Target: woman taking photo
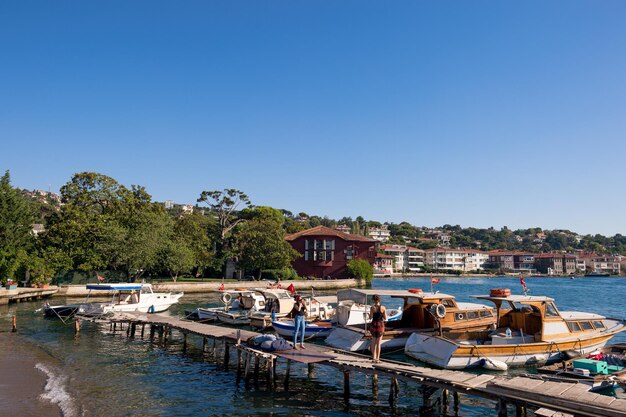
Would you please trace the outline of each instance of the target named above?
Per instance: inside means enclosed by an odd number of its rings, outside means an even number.
[[[385,307],[380,304],[380,296],[376,294],[372,297],[373,303],[370,309],[370,316],[372,319],[370,326],[371,342],[371,350],[374,363],[380,363],[381,342],[384,331],[384,323],[387,319],[386,311]]]
[[[307,308],[305,303],[301,296],[296,295],[295,300],[296,302],[293,308],[294,322],[295,326],[293,340],[293,348],[296,349],[297,347],[297,338],[300,331],[301,337],[300,348],[304,349],[305,324],[305,320],[306,312]]]

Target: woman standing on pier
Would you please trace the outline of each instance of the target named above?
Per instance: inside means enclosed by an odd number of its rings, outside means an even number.
[[[300,330],[301,332],[301,339],[300,346],[303,350],[305,348],[304,344],[305,328],[305,317],[307,308],[304,301],[300,295],[295,295],[296,302],[293,308],[294,322],[295,326],[293,340],[293,348],[296,349],[297,347],[297,338]]]
[[[370,325],[371,341],[371,350],[374,363],[380,363],[381,342],[384,331],[384,323],[387,319],[386,311],[385,307],[380,304],[380,296],[376,294],[372,296],[373,304],[370,310],[370,316],[372,317],[372,321]]]

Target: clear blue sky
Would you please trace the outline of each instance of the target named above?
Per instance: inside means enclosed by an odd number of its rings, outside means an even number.
[[[565,228],[581,233],[626,234],[625,200],[626,158],[626,4],[622,1],[429,2],[407,1],[105,1],[2,1],[0,15],[0,170],[10,170],[14,187],[58,190],[75,172],[92,171],[108,174],[124,185],[143,184],[156,200],[194,204],[201,191],[235,187],[248,193],[255,204],[338,218],[345,216],[429,226],[443,225]]]

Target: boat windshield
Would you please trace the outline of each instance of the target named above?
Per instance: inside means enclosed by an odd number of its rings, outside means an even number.
[[[549,303],[547,304],[546,305],[546,309],[545,316],[548,317],[559,317],[559,314],[556,308],[553,303]]]

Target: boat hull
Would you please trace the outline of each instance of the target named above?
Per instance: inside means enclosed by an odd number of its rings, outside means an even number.
[[[405,354],[426,363],[446,369],[461,369],[481,366],[490,359],[501,361],[510,366],[540,365],[564,359],[562,352],[569,350],[575,350],[583,354],[590,353],[606,344],[613,334],[604,334],[584,340],[567,340],[561,341],[503,345],[492,345],[460,344],[446,338],[418,333],[414,333],[409,338],[405,346]]]
[[[335,348],[354,352],[365,351],[371,348],[371,337],[369,332],[359,331],[349,328],[339,327],[333,329],[326,338],[325,343]],[[397,333],[385,332],[381,341],[381,350],[387,350],[403,348],[411,333]]]
[[[305,322],[305,338],[325,338],[333,329],[331,322],[322,321],[318,322]],[[277,320],[272,322],[272,325],[277,334],[284,338],[293,338],[295,327],[293,320],[289,320],[281,321]]]

